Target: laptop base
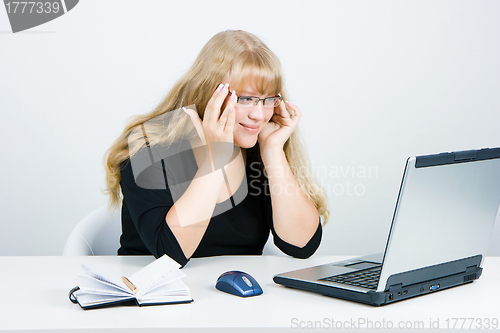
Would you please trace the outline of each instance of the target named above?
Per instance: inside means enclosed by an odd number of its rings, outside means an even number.
[[[326,281],[310,281],[298,279],[293,277],[295,272],[284,273],[273,277],[274,282],[281,285],[292,288],[315,292],[323,295],[371,305],[375,306],[379,306],[392,303],[414,297],[428,294],[464,284],[470,283],[479,278],[482,272],[480,265],[482,258],[481,254],[476,256],[406,272],[393,275],[387,280],[387,285],[385,291],[381,292],[370,290],[362,291],[344,288],[337,283],[330,283]],[[436,276],[442,276],[437,279]],[[435,277],[430,280],[429,277]]]

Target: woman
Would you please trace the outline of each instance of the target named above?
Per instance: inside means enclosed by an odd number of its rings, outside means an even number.
[[[296,129],[302,113],[298,107],[286,101],[280,64],[276,56],[256,37],[244,31],[226,31],[217,34],[204,46],[191,69],[177,82],[161,104],[150,114],[134,118],[108,152],[106,158],[106,182],[111,204],[116,206],[122,199],[122,230],[120,254],[153,254],[156,258],[166,254],[184,266],[191,257],[261,254],[271,230],[277,248],[290,255],[305,259],[315,252],[321,240],[321,218],[325,223],[329,217],[324,194],[312,179]]]

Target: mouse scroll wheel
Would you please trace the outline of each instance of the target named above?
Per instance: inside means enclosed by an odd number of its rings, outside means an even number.
[[[252,283],[251,282],[247,277],[243,276],[242,279],[249,287],[252,287]]]

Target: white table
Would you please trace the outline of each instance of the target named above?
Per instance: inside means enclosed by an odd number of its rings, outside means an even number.
[[[483,275],[474,283],[446,290],[381,307],[374,307],[324,296],[304,291],[286,288],[275,284],[272,280],[273,274],[349,258],[344,256],[315,257],[303,260],[280,256],[232,256],[192,259],[183,270],[187,276],[184,280],[191,290],[195,302],[187,304],[141,307],[126,306],[89,310],[83,310],[68,300],[68,291],[77,284],[73,279],[82,272],[81,263],[114,276],[130,275],[152,261],[153,257],[96,256],[92,257],[0,257],[0,281],[2,300],[0,304],[0,330],[66,330],[70,329],[89,332],[88,329],[99,329],[93,332],[120,332],[139,329],[154,332],[166,328],[176,328],[183,332],[192,331],[234,332],[236,327],[249,332],[256,328],[269,328],[273,331],[302,331],[296,329],[309,326],[327,329],[332,327],[354,328],[377,327],[396,327],[401,324],[414,327],[422,324],[427,328],[438,323],[441,328],[454,325],[458,329],[464,320],[452,318],[474,318],[474,325],[495,319],[500,320],[500,290],[498,286],[500,271],[500,257],[489,257],[485,259]],[[264,294],[257,297],[241,298],[218,291],[214,286],[219,274],[229,270],[242,270],[254,276],[264,289]],[[468,328],[472,319],[466,319],[464,326]]]

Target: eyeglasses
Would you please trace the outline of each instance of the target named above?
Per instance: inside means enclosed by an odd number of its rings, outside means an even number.
[[[276,96],[272,97],[262,98],[250,96],[239,96],[237,99],[237,103],[242,107],[250,107],[255,106],[261,101],[263,101],[263,107],[266,108],[272,108],[276,107],[280,104],[282,100],[282,96]]]

